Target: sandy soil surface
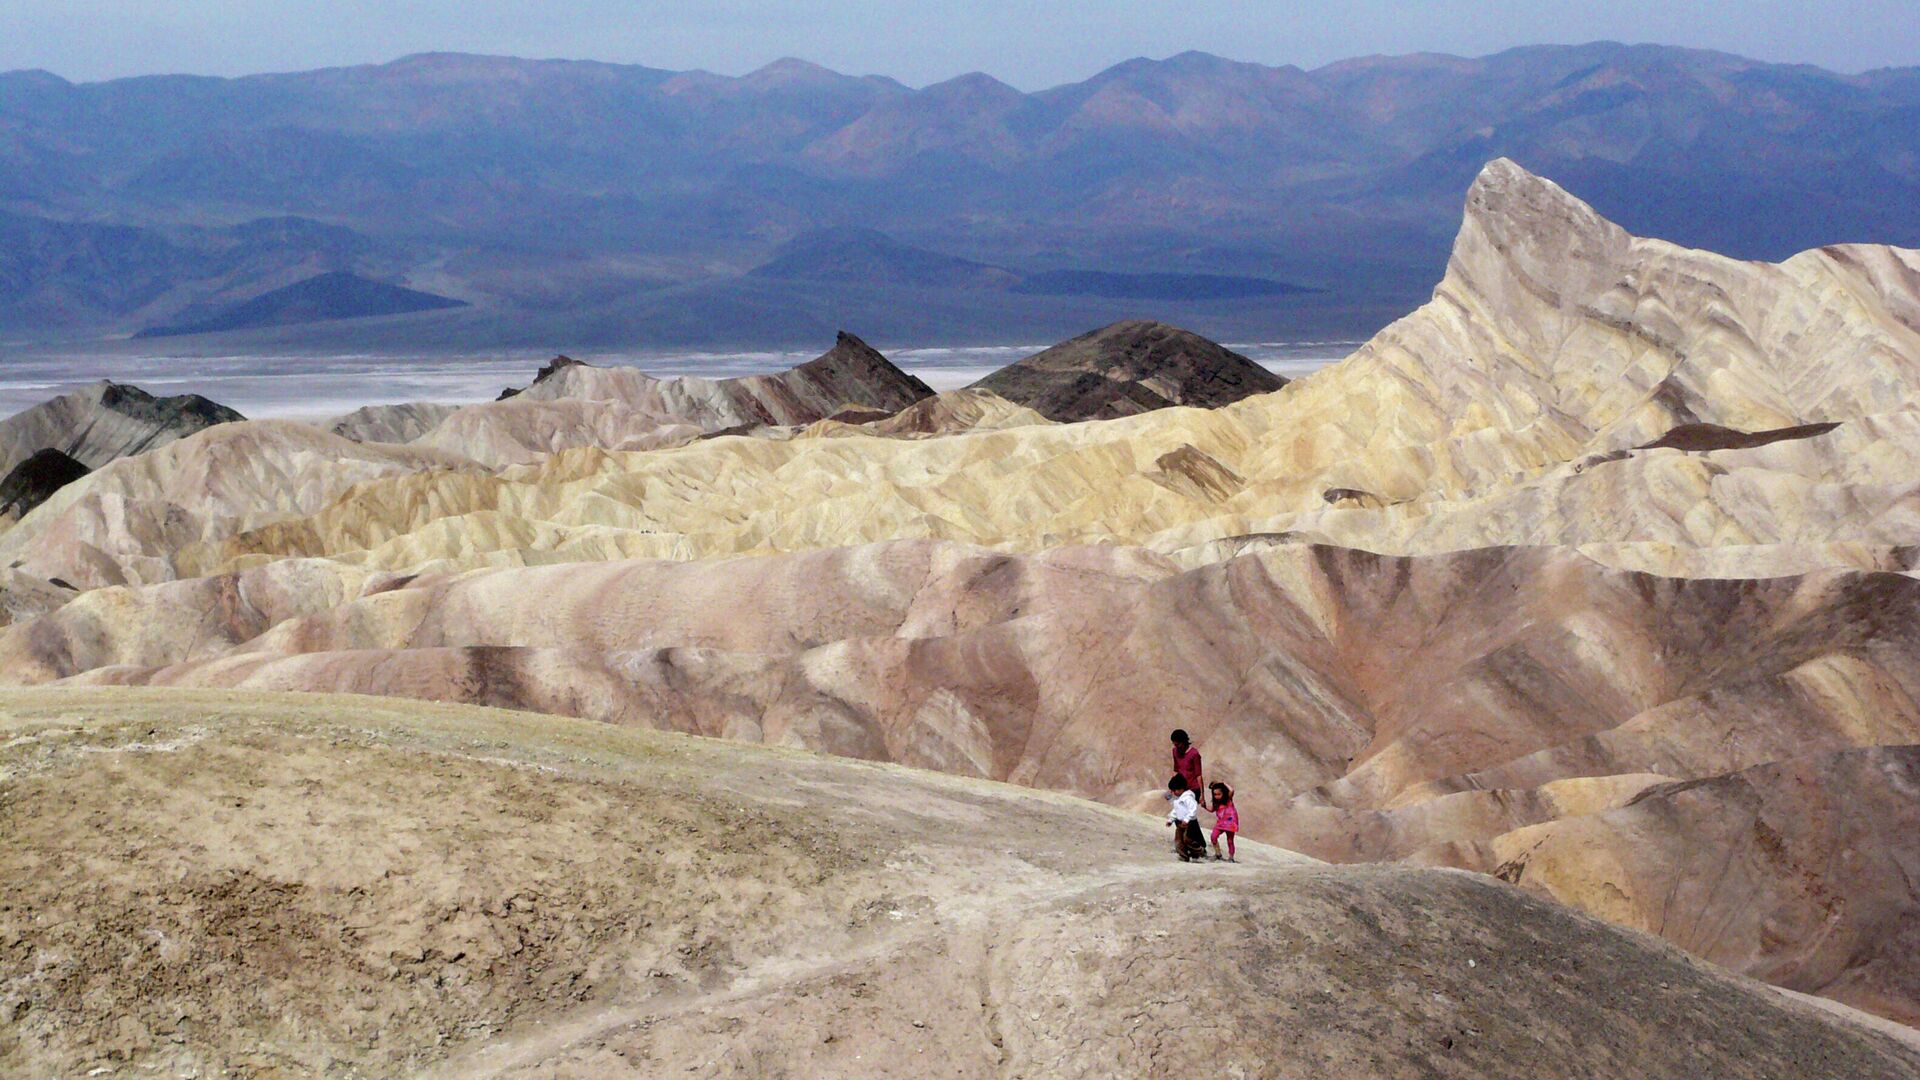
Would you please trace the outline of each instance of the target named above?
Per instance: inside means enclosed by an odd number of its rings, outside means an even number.
[[[359,697],[71,688],[0,694],[0,1074],[12,1076],[1112,1076],[1207,1068],[1221,1076],[1920,1076],[1920,1054],[1893,1039],[1478,875],[1395,867],[1332,867],[1249,843],[1237,864],[1178,864],[1156,820],[1048,793],[924,772],[529,714]]]

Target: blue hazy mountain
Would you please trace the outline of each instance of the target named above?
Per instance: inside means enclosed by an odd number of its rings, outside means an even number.
[[[171,325],[142,329],[135,337],[165,337],[306,324],[317,322],[402,314],[468,306],[464,301],[365,278],[343,271],[334,270]]]
[[[1846,74],[1671,47],[1600,44],[1522,48],[1479,59],[1431,55],[1361,58],[1310,70],[1241,63],[1197,53],[1121,63],[1084,81],[1028,94],[979,74],[918,88],[785,60],[741,78],[610,64],[434,54],[378,65],[229,79],[169,76],[74,84],[42,71],[0,74],[0,342],[164,326],[330,270],[387,280],[433,279],[474,306],[441,317],[283,331],[292,340],[458,344],[513,332],[551,343],[805,339],[850,312],[872,336],[1028,337],[1150,313],[1219,334],[1363,333],[1422,299],[1442,266],[1466,185],[1484,161],[1503,155],[1556,180],[1632,231],[1760,259],[1841,240],[1920,245],[1920,68]],[[928,254],[905,273],[890,243]],[[811,257],[840,276],[792,272]]]

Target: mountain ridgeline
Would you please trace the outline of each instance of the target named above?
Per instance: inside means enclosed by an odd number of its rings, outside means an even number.
[[[1419,304],[1444,264],[1457,202],[1482,162],[1501,155],[1574,186],[1623,227],[1751,259],[1841,242],[1920,243],[1920,69],[1850,75],[1677,48],[1597,44],[1522,48],[1486,57],[1365,57],[1306,71],[1192,54],[1126,61],[1081,82],[1025,93],[979,73],[920,88],[785,60],[740,77],[609,64],[433,53],[378,65],[228,79],[165,76],[78,85],[41,71],[0,74],[0,320],[10,343],[182,327],[255,343],[321,348],[800,344],[847,324],[895,341],[1047,340],[1145,312],[1233,337],[1362,336]],[[376,320],[334,320],[326,303],[303,309],[314,319],[218,317],[238,305],[331,272],[417,285],[473,306]]]

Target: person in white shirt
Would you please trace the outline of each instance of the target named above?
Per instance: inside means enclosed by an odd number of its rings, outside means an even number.
[[[1199,804],[1183,776],[1176,775],[1169,781],[1167,797],[1172,804],[1168,815],[1167,824],[1174,829],[1174,849],[1181,861],[1198,861],[1206,855],[1206,845],[1198,822]]]

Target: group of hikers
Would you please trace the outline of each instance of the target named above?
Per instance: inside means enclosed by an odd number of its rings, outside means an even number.
[[[1203,838],[1199,818],[1200,810],[1208,810],[1215,816],[1211,837],[1212,859],[1222,860],[1220,841],[1225,836],[1225,861],[1235,862],[1235,837],[1238,825],[1233,789],[1223,782],[1205,783],[1201,756],[1184,729],[1175,729],[1171,734],[1174,773],[1169,780],[1165,797],[1171,802],[1167,824],[1174,829],[1174,849],[1181,861],[1199,861],[1207,858],[1208,840]]]

